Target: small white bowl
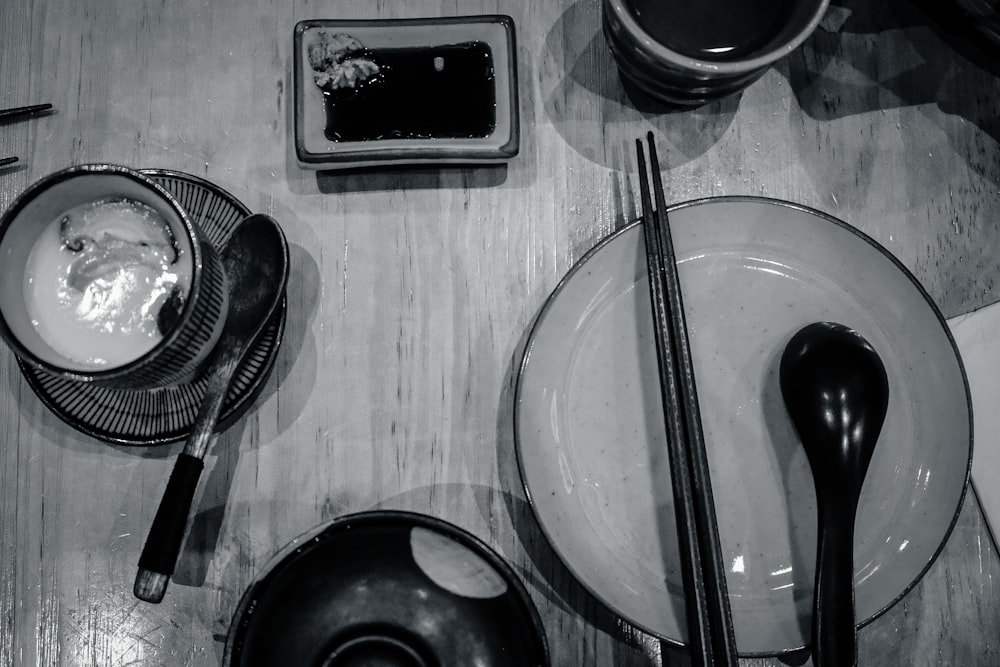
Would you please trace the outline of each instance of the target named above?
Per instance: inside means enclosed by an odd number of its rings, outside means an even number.
[[[307,20],[297,24],[294,33],[294,122],[296,160],[305,169],[342,169],[389,165],[475,164],[504,162],[518,154],[519,134],[515,39],[513,19],[503,15],[422,19],[344,20]],[[417,49],[431,51],[437,47],[467,43],[481,43],[488,47],[492,60],[495,91],[494,122],[491,131],[485,136],[469,137],[391,137],[363,140],[332,140],[327,137],[327,98],[314,81],[308,57],[309,46],[323,33],[346,33],[358,40],[378,59],[379,53],[397,49]],[[403,119],[410,111],[410,105],[391,110]],[[412,105],[422,104],[422,99],[412,99]]]

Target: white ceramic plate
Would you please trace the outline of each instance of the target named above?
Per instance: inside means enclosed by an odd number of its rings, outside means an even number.
[[[862,492],[855,541],[856,608],[859,624],[872,619],[901,598],[930,566],[949,535],[966,490],[971,458],[971,408],[965,373],[944,319],[915,279],[883,248],[846,224],[801,206],[755,198],[723,198],[689,202],[669,211],[684,298],[739,654],[768,655],[798,650],[809,643],[816,535],[815,496],[808,462],[784,409],[777,378],[778,360],[790,336],[813,321],[836,321],[858,330],[881,354],[890,380],[889,412]],[[518,381],[515,418],[518,459],[527,494],[547,537],[570,570],[605,604],[640,628],[669,641],[684,643],[687,636],[641,227],[635,223],[598,245],[573,268],[546,303],[530,335]]]
[[[406,164],[493,163],[509,160],[519,152],[519,133],[515,35],[513,20],[504,14],[426,19],[338,20],[311,20],[299,22],[294,30],[295,144],[297,160],[300,166],[310,169],[338,169]],[[487,136],[462,138],[390,138],[360,141],[331,141],[325,134],[327,120],[323,92],[315,85],[308,59],[308,48],[321,32],[350,34],[377,55],[379,49],[420,49],[466,43],[481,43],[489,47],[493,66],[495,101],[495,126]],[[461,97],[461,91],[454,91],[456,105]],[[398,114],[408,114],[407,108],[398,108]],[[411,104],[420,104],[422,100],[414,99]]]

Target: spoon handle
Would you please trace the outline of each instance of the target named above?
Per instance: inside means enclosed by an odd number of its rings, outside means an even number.
[[[159,603],[163,597],[170,578],[173,573],[186,528],[188,517],[199,478],[203,468],[203,459],[182,452],[177,458],[150,529],[138,563],[139,568],[136,578],[133,592],[137,598],[148,602]]]
[[[855,621],[853,557],[854,509],[844,507],[839,503],[828,503],[820,509],[813,620],[812,657],[815,667],[853,667],[857,660],[856,633]]]
[[[194,496],[203,467],[203,459],[211,443],[215,428],[232,376],[242,356],[244,346],[231,343],[224,334],[220,344],[221,349],[207,371],[209,376],[204,397],[183,452],[179,454],[163,494],[140,557],[133,592],[138,599],[154,603],[161,602],[175,567],[185,533]]]

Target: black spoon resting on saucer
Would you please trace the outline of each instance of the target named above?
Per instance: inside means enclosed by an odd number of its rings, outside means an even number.
[[[818,537],[812,631],[812,656],[815,667],[840,667],[856,665],[857,653],[853,579],[853,548],[855,519],[861,490],[887,411],[889,392],[887,374],[879,355],[859,333],[845,326],[830,322],[817,322],[804,327],[791,338],[781,358],[779,374],[781,392],[787,409],[808,457],[814,480],[818,511]]]

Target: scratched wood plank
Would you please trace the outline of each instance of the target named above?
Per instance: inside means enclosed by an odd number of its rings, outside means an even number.
[[[548,294],[580,255],[636,213],[634,138],[652,129],[659,143],[671,202],[722,194],[757,194],[796,201],[840,217],[879,240],[916,274],[948,317],[998,300],[998,91],[995,77],[920,22],[918,11],[893,1],[835,3],[817,35],[740,96],[695,110],[672,113],[623,89],[601,33],[598,2],[531,2],[360,0],[76,3],[69,0],[6,0],[0,4],[0,107],[49,100],[57,113],[28,123],[0,125],[0,152],[22,155],[21,169],[0,175],[0,208],[36,178],[71,163],[99,161],[176,169],[211,179],[283,224],[293,252],[288,326],[274,371],[252,412],[223,435],[210,455],[177,575],[162,606],[141,605],[130,596],[136,561],[178,445],[139,450],[108,446],[69,429],[41,405],[21,378],[9,350],[0,357],[0,665],[156,665],[194,667],[218,664],[230,618],[243,592],[282,544],[325,520],[374,507],[408,509],[445,518],[483,538],[515,567],[541,613],[556,665],[687,665],[686,655],[636,631],[593,599],[562,565],[535,523],[520,483],[513,448],[513,381],[527,329]],[[297,169],[289,147],[292,28],[301,19],[464,14],[509,12],[517,26],[522,153],[507,167],[318,174]],[[860,665],[992,665],[1000,661],[995,629],[1000,626],[999,558],[971,497],[938,561],[906,599],[860,632]],[[741,661],[746,665],[811,664],[806,656]]]

